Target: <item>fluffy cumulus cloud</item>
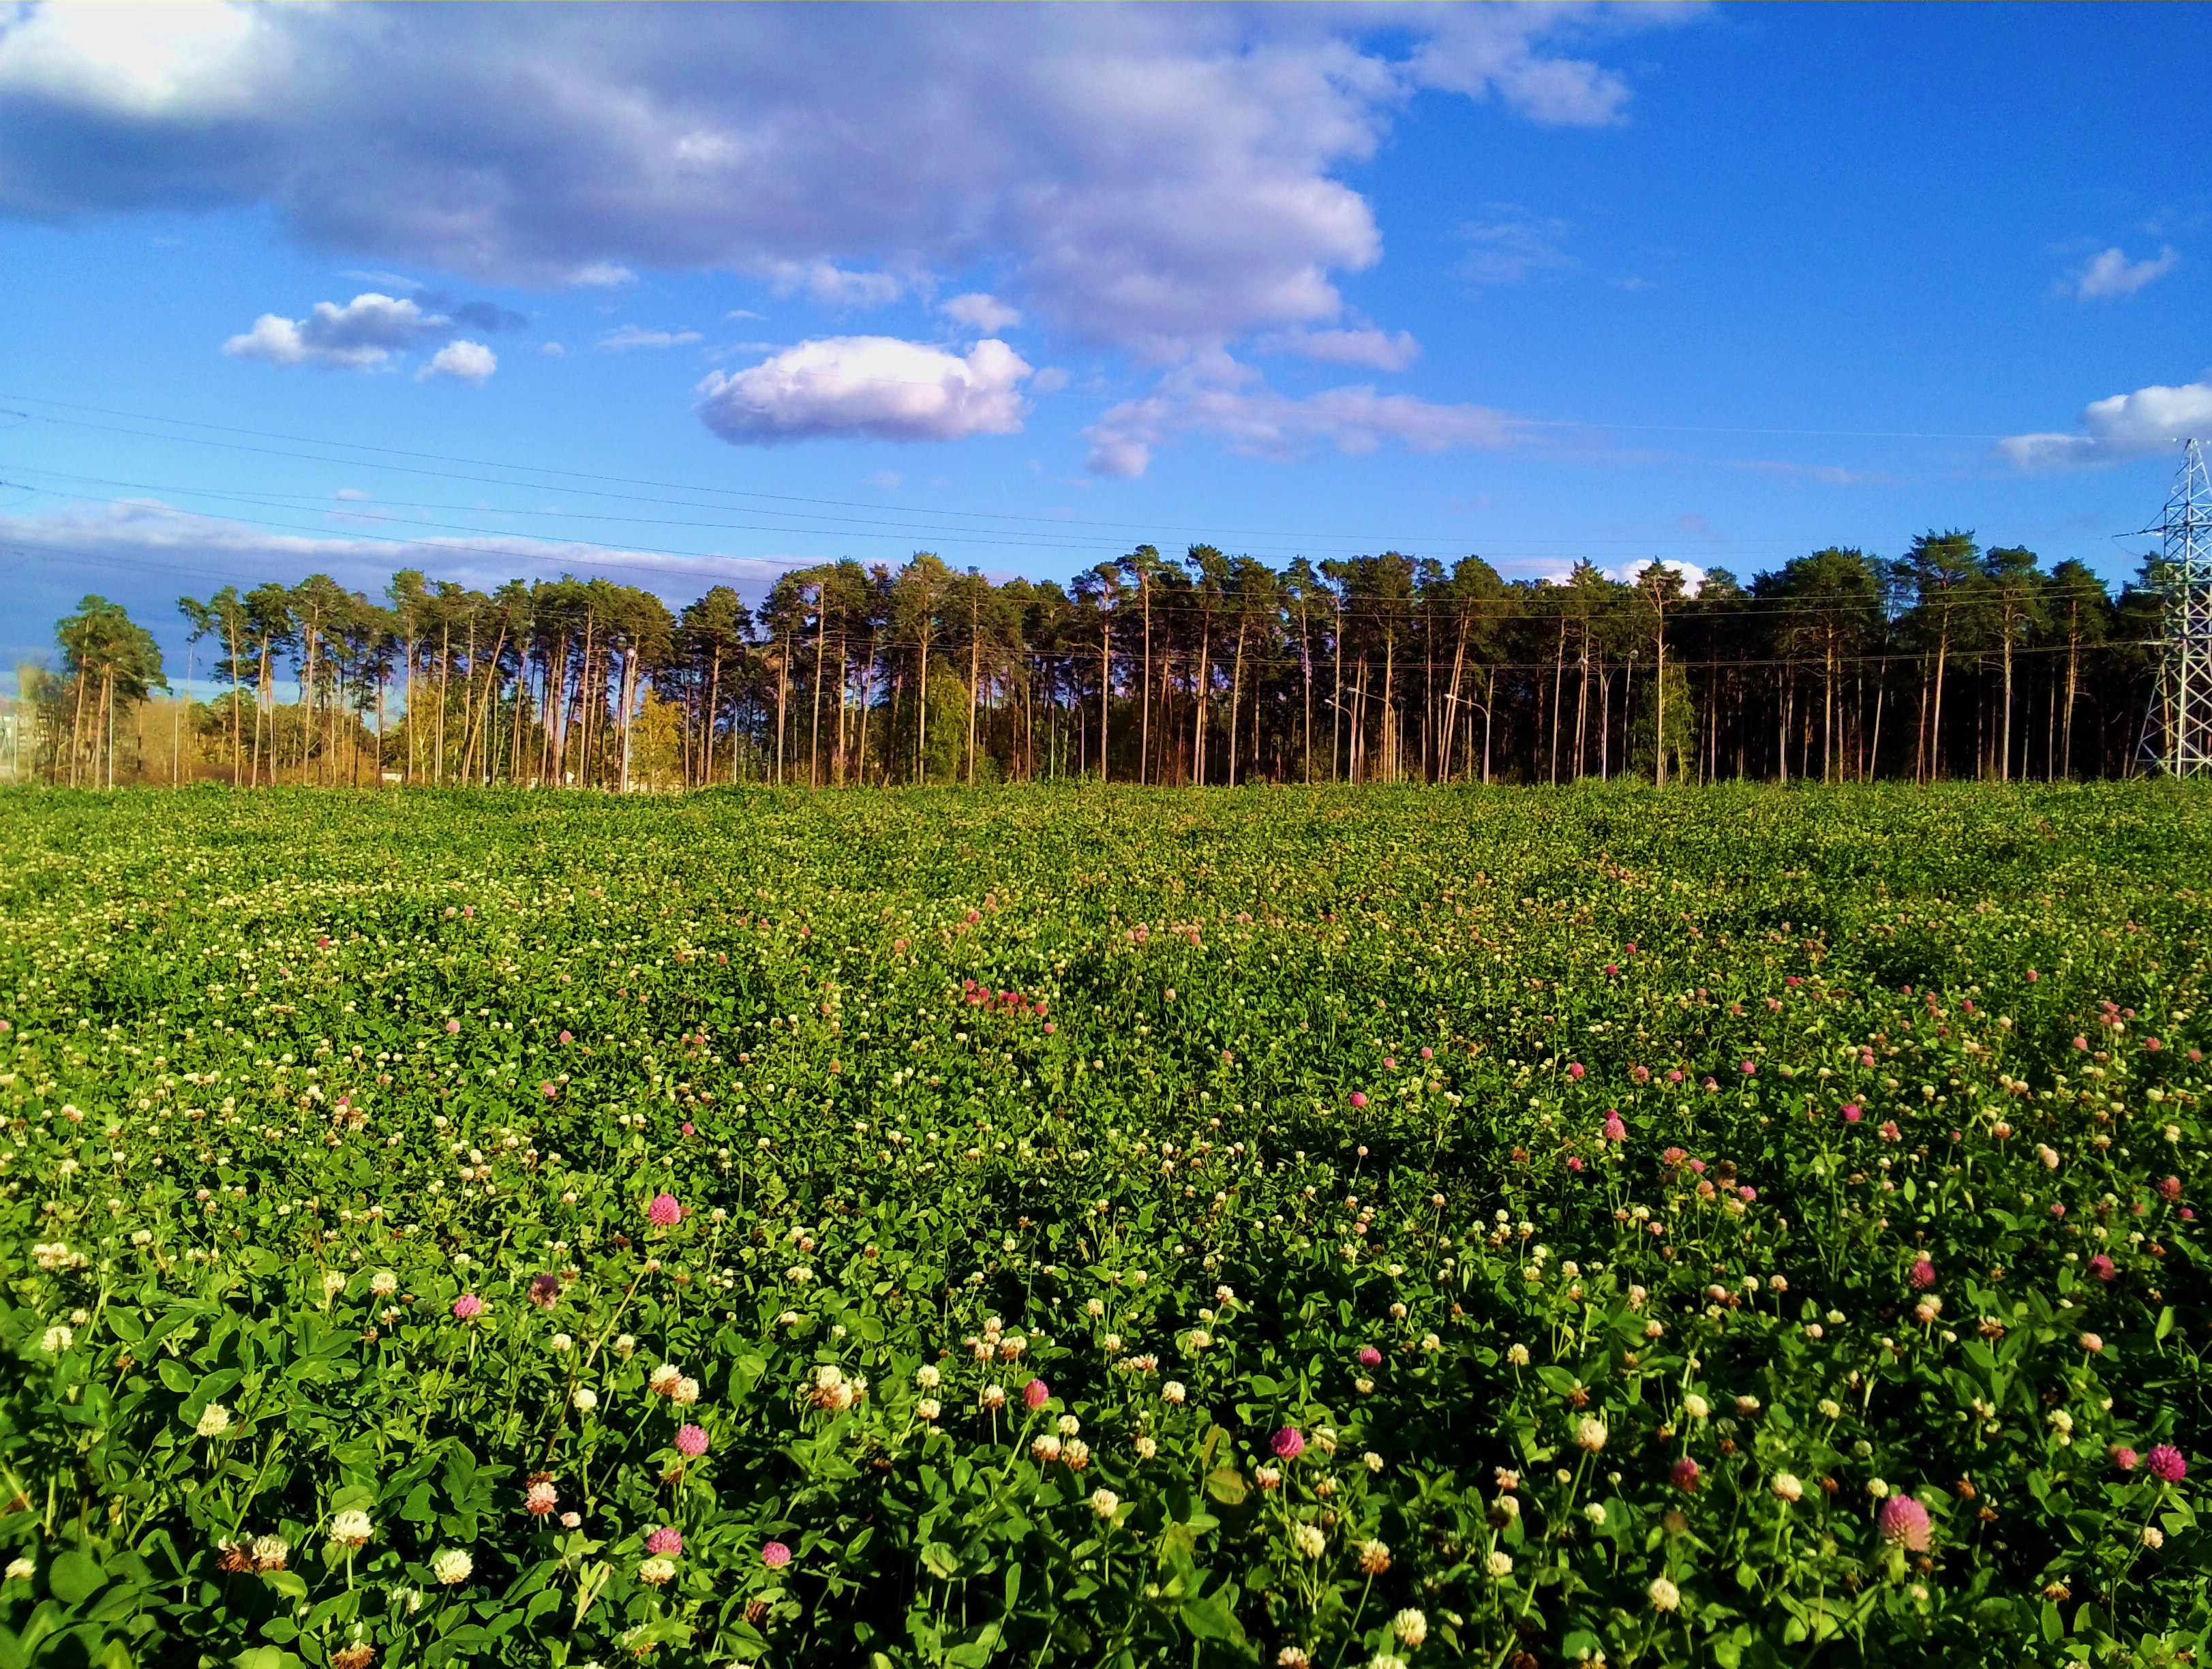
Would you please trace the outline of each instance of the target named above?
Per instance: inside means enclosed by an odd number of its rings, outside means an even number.
[[[373,369],[385,365],[395,353],[409,348],[453,322],[443,315],[426,313],[415,301],[368,291],[342,306],[330,302],[318,302],[305,319],[295,320],[272,314],[262,314],[250,331],[230,338],[223,345],[225,354],[285,365],[312,363],[339,369]]]
[[[1512,420],[1504,414],[1473,405],[1443,405],[1358,386],[1329,389],[1298,399],[1268,389],[1250,369],[1215,356],[1167,376],[1149,395],[1111,407],[1085,435],[1091,445],[1087,466],[1096,473],[1125,478],[1143,475],[1156,446],[1176,436],[1203,432],[1239,454],[1288,462],[1327,445],[1349,455],[1370,453],[1392,442],[1424,454],[1463,448],[1501,448],[1517,442]]]
[[[1645,570],[1653,564],[1672,570],[1681,578],[1685,595],[1698,596],[1707,576],[1707,570],[1697,564],[1674,558],[1641,558],[1598,569],[1602,576],[1622,584],[1638,584]],[[1564,587],[1573,582],[1572,570],[1560,570],[1538,576],[1542,583]]]
[[[702,417],[714,432],[734,443],[768,444],[817,437],[865,436],[896,441],[943,441],[1019,432],[1028,408],[1019,387],[1032,369],[1003,341],[986,338],[963,356],[937,347],[885,337],[856,336],[808,340],[736,374],[713,373],[699,387]]]
[[[730,269],[826,304],[856,308],[931,287],[930,274],[989,265],[1024,312],[1170,364],[1256,332],[1336,325],[1340,278],[1376,261],[1381,241],[1369,204],[1338,176],[1373,154],[1395,111],[1422,88],[1501,102],[1537,123],[1604,125],[1622,119],[1627,87],[1577,43],[1669,15],[1549,7],[1510,9],[951,8],[509,9],[236,8],[178,3],[122,23],[111,8],[0,9],[0,212],[58,219],[106,211],[266,204],[307,245],[362,259],[511,283],[621,285],[640,270]],[[293,339],[271,326],[270,354]]]
[[[2212,371],[2202,380],[2177,387],[2153,386],[2095,401],[2081,413],[2077,432],[2028,434],[2008,437],[1999,443],[1999,453],[2021,469],[2039,471],[2097,465],[2172,452],[2184,437],[2212,436]]]
[[[527,323],[521,316],[484,302],[454,308],[453,315],[428,311],[416,300],[366,291],[345,304],[319,302],[303,320],[264,313],[249,331],[228,338],[222,350],[228,356],[286,366],[312,364],[326,368],[368,371],[389,368],[395,356],[447,334],[458,320],[491,330]],[[439,349],[417,373],[418,381],[447,377],[480,386],[496,370],[496,355],[482,343],[458,338]]]
[[[2072,287],[2076,298],[2084,301],[2130,296],[2177,268],[2181,259],[2177,251],[2166,246],[2157,257],[2131,262],[2122,249],[2117,247],[2103,251],[2087,262],[2076,276]]]
[[[417,373],[418,381],[446,377],[478,387],[489,379],[498,366],[495,354],[487,345],[464,338],[454,340],[440,350]]]

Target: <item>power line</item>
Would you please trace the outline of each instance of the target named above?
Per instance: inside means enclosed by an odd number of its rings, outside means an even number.
[[[1304,550],[1329,545],[1362,552],[1382,548],[1374,539],[1360,534],[1189,526],[912,506],[887,505],[605,474],[375,446],[371,444],[235,427],[13,394],[0,394],[0,398],[146,423],[371,454],[377,458],[416,460],[418,463],[376,465],[422,476],[515,489],[543,489],[546,482],[482,476],[418,466],[433,463],[506,472],[508,476],[536,476],[569,484],[568,490],[611,500],[667,504],[695,509],[723,509],[572,484],[586,482],[724,498],[823,506],[836,509],[870,512],[896,511],[901,515],[946,524],[937,530],[955,537],[1032,542],[1078,549],[1077,542],[1037,540],[1036,536],[996,530],[978,531],[957,526],[963,521],[1028,523],[1051,529],[1089,527],[1157,537],[1164,527],[1202,536],[1200,542],[1249,539],[1291,540]],[[350,467],[368,466],[370,460],[327,456],[205,439],[195,435],[170,435],[27,411],[10,413],[25,420],[169,442]],[[1710,551],[1705,541],[1664,535],[1516,539],[1505,543],[1570,548],[1608,545],[1647,548],[1656,544],[1681,544]],[[747,531],[821,536],[842,525],[902,528],[908,525],[868,517],[809,516],[804,519],[828,527],[755,526]],[[1464,542],[1458,535],[1409,536],[1402,530],[1394,543],[1455,545]]]

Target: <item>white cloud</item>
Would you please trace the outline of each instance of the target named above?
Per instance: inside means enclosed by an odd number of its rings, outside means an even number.
[[[1408,76],[1420,85],[1482,98],[1494,94],[1523,115],[1545,125],[1595,126],[1619,123],[1630,95],[1620,76],[1589,61],[1542,55],[1535,49],[1538,40],[1563,22],[1571,27],[1581,21],[1570,13],[1564,17],[1546,17],[1541,8],[1506,14],[1455,9],[1430,21],[1432,31],[1414,52],[1406,68]]]
[[[895,491],[903,485],[904,477],[897,471],[880,470],[872,473],[867,478],[870,485],[884,491]]]
[[[751,310],[740,308],[730,311],[724,315],[724,321],[744,320],[763,321],[765,316]]]
[[[563,344],[556,340],[550,340],[541,344],[539,350],[540,354],[550,357],[558,357],[564,356],[568,351]]]
[[[2045,470],[2109,463],[2173,451],[2180,440],[2192,436],[2212,437],[2212,371],[2201,381],[2177,387],[2153,386],[2095,401],[2084,409],[2078,420],[2081,433],[2028,433],[2000,441],[1998,452],[2022,470]]]
[[[1708,573],[1702,566],[1675,558],[1638,558],[1609,567],[1600,567],[1597,571],[1604,577],[1621,584],[1635,584],[1644,571],[1654,563],[1682,576],[1684,594],[1693,598],[1700,592]],[[1540,582],[1557,586],[1571,585],[1573,577],[1571,570],[1559,570],[1539,576]]]
[[[334,368],[368,369],[382,367],[395,351],[411,346],[427,333],[441,330],[452,322],[446,316],[425,313],[415,302],[368,291],[342,307],[329,302],[317,303],[307,318],[298,321],[272,314],[261,314],[250,332],[229,338],[222,346],[226,355],[287,365],[311,362]]]
[[[1023,323],[1022,313],[987,293],[975,292],[954,296],[939,304],[939,310],[951,320],[980,332],[994,333]]]
[[[720,581],[762,592],[787,565],[780,561],[714,555],[685,556],[505,534],[390,538],[284,532],[184,511],[150,499],[86,504],[38,516],[0,515],[0,544],[14,544],[48,560],[114,558],[132,573],[171,565],[191,576],[195,590],[234,580],[243,586],[272,577],[291,582],[315,571],[328,572],[349,587],[374,594],[398,566],[434,567],[439,576],[488,590],[516,576],[551,578],[565,573],[611,572],[678,604],[696,597],[702,587]]]
[[[1291,353],[1332,363],[1363,365],[1388,372],[1404,370],[1420,356],[1420,345],[1408,332],[1392,333],[1375,328],[1311,330],[1300,327],[1264,337],[1255,344],[1261,352]]]
[[[2181,260],[2178,252],[2168,245],[2157,257],[2131,263],[2119,247],[2108,248],[2091,259],[2076,277],[2073,287],[2076,298],[2083,301],[2130,295],[2175,269]]]
[[[421,291],[428,287],[423,283],[404,275],[381,271],[366,271],[348,269],[341,271],[338,276],[358,282],[374,285],[384,290],[405,293]]]
[[[635,348],[662,349],[696,343],[702,339],[701,333],[694,331],[672,332],[647,330],[633,325],[625,325],[602,336],[599,345],[604,349],[620,351]]]
[[[778,261],[769,263],[768,272],[775,293],[784,296],[803,289],[817,304],[836,308],[870,308],[896,301],[908,287],[908,280],[888,273],[847,271],[825,259],[805,262]]]
[[[1171,374],[1148,396],[1110,408],[1085,435],[1091,445],[1087,466],[1096,473],[1127,478],[1144,474],[1154,447],[1178,434],[1203,431],[1237,454],[1288,463],[1325,444],[1347,454],[1367,454],[1394,441],[1421,454],[1468,447],[1494,448],[1514,445],[1518,436],[1506,414],[1470,405],[1443,405],[1358,386],[1326,390],[1301,399],[1266,389],[1250,369],[1218,356]]]
[[[479,387],[495,373],[498,363],[495,352],[484,344],[464,338],[454,340],[441,349],[416,375],[418,382],[439,377],[448,377]]]
[[[1373,155],[1396,112],[1423,88],[1497,100],[1535,122],[1602,124],[1620,119],[1627,91],[1619,74],[1555,45],[1647,26],[1679,12],[1527,9],[1006,8],[988,15],[935,8],[458,9],[392,13],[371,6],[197,9],[178,5],[121,27],[108,8],[0,9],[0,212],[41,216],[265,204],[298,241],[360,260],[531,284],[621,285],[641,270],[754,272],[832,306],[869,306],[927,286],[934,271],[1000,271],[1024,313],[1168,362],[1256,332],[1336,323],[1340,277],[1373,265],[1382,247],[1370,204],[1340,175]]]
[[[811,339],[735,374],[714,373],[699,385],[702,418],[718,434],[734,443],[768,443],[816,437],[866,436],[894,441],[947,441],[978,435],[1019,433],[1028,407],[1018,387],[1032,369],[1001,340],[986,338],[963,357],[934,347],[890,338],[864,336]]]
[[[1471,247],[1460,266],[1461,274],[1477,284],[1504,285],[1520,283],[1534,271],[1573,269],[1580,264],[1562,247],[1570,227],[1563,220],[1533,218],[1504,205],[1492,205],[1493,218],[1468,224],[1461,230]]]

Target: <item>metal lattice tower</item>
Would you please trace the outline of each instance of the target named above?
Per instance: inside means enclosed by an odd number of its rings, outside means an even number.
[[[2184,442],[2185,458],[2161,521],[2154,529],[2162,538],[2162,551],[2154,577],[2165,595],[2163,650],[2159,678],[2145,721],[2140,751],[2143,762],[2177,777],[2212,773],[2212,482],[2195,438]]]

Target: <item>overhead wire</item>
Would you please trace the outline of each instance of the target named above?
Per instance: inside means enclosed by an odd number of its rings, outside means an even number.
[[[817,537],[839,536],[842,529],[887,528],[894,531],[878,537],[910,536],[915,521],[938,524],[927,531],[976,542],[1095,548],[1085,542],[1042,539],[1012,530],[964,528],[961,522],[1027,523],[1054,531],[1085,527],[1149,534],[1156,539],[1164,528],[1204,536],[1199,542],[1257,539],[1295,541],[1272,554],[1300,554],[1326,545],[1367,553],[1392,545],[1457,545],[1466,542],[1461,534],[1416,535],[1406,529],[1380,545],[1369,535],[1316,532],[1179,526],[1171,522],[1137,522],[1068,516],[884,504],[560,469],[227,426],[0,393],[0,399],[330,450],[365,453],[377,458],[413,460],[415,463],[379,463],[373,466],[428,477],[514,490],[543,490],[550,481],[563,484],[568,490],[618,502],[640,502],[763,516],[736,506],[708,505],[609,490],[615,486],[651,488],[657,491],[875,513],[855,517],[788,513],[814,527],[757,523],[741,530]],[[189,434],[167,434],[22,411],[9,413],[27,421],[353,468],[372,466],[368,460],[245,445]],[[1677,545],[1710,552],[1711,542],[1696,535],[1526,537],[1503,542],[1524,545],[1571,548],[1608,545],[1648,549],[1655,545]],[[458,465],[505,472],[499,476],[473,475],[453,469],[430,469],[425,464]],[[883,521],[881,512],[895,512],[908,521]],[[528,509],[482,513],[538,514]],[[845,538],[869,536],[845,530]]]

